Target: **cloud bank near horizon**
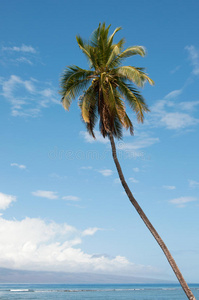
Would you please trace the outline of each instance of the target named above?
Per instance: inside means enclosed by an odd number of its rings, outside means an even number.
[[[73,272],[103,273],[112,274],[117,273],[125,275],[148,276],[153,275],[157,275],[158,271],[151,266],[138,265],[131,262],[123,256],[118,255],[114,257],[103,254],[88,254],[81,250],[80,246],[83,239],[87,236],[92,236],[102,229],[96,228],[88,228],[82,231],[79,230],[74,227],[67,224],[59,224],[53,221],[47,222],[38,218],[31,218],[27,217],[21,220],[7,220],[1,217],[0,218],[0,238],[1,242],[0,247],[0,267],[23,270],[40,271]]]

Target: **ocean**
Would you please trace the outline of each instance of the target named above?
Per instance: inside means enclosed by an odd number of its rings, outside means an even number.
[[[67,284],[0,284],[0,300],[14,300],[31,299],[38,300],[36,299],[49,300],[78,300],[82,299],[95,300],[165,300],[186,300],[187,298],[180,286],[176,284],[95,284],[87,285]],[[199,299],[199,284],[190,284],[190,287],[197,299]]]

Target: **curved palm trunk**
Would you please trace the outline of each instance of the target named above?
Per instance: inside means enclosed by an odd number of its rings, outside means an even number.
[[[150,231],[154,237],[164,253],[167,259],[173,270],[181,285],[189,300],[196,300],[190,289],[187,284],[182,275],[176,263],[168,249],[163,241],[149,220],[135,199],[128,186],[126,182],[121,168],[117,157],[116,149],[114,139],[112,135],[113,134],[109,134],[112,150],[112,154],[121,182],[128,197],[130,201]]]

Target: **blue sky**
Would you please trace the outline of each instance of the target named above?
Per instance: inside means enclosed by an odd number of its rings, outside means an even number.
[[[116,35],[116,40],[125,37],[127,46],[134,45],[143,45],[147,50],[146,58],[134,57],[127,60],[126,64],[145,67],[147,72],[155,82],[155,86],[146,85],[141,91],[152,111],[146,115],[144,125],[137,124],[135,115],[129,111],[134,124],[135,134],[132,138],[126,131],[122,141],[116,142],[119,158],[126,178],[133,193],[145,212],[168,246],[187,281],[192,282],[199,282],[199,241],[198,237],[199,225],[198,220],[199,202],[198,147],[199,109],[198,80],[199,82],[198,1],[124,1],[70,1],[9,1],[1,1],[0,66],[1,145],[0,150],[0,267],[4,267],[22,270],[40,270],[99,273],[129,275],[174,280],[174,276],[163,254],[128,200],[118,180],[118,176],[111,155],[109,141],[102,138],[96,127],[96,142],[88,135],[80,118],[80,113],[76,100],[68,114],[61,105],[58,92],[60,76],[66,66],[74,64],[87,69],[87,63],[74,38],[78,34],[87,39],[101,21],[111,25],[111,31],[120,26],[124,29]]]

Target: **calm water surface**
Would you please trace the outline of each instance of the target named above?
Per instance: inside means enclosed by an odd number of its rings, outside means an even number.
[[[50,300],[78,300],[82,299],[95,300],[101,299],[108,300],[168,300],[187,300],[186,296],[179,285],[170,285],[150,284],[146,285],[140,284],[131,284],[123,285],[125,284],[118,285],[120,284],[109,285],[111,284],[103,285],[77,285],[55,284],[0,284],[0,300],[13,300],[32,299],[39,300],[37,299]],[[191,284],[190,287],[195,295],[196,299],[199,299],[199,284]]]

